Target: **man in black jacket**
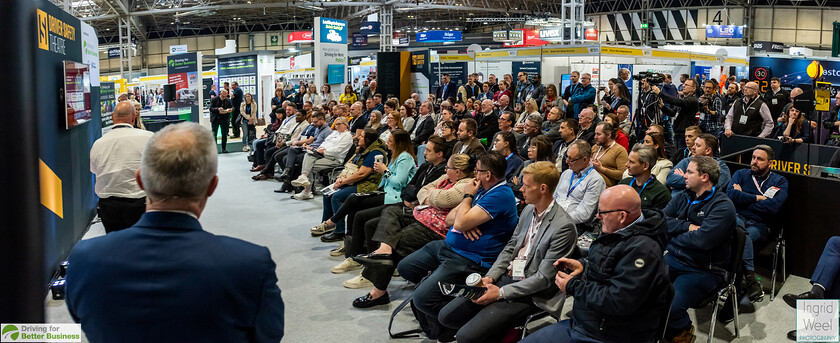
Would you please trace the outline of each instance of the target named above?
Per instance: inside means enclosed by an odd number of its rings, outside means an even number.
[[[244,100],[244,94],[242,90],[239,86],[238,82],[235,81],[231,83],[232,92],[231,97],[231,103],[233,107],[233,114],[230,119],[231,126],[233,135],[232,134],[231,138],[239,138],[240,134],[240,125],[241,121],[240,110],[240,106]]]
[[[222,152],[227,154],[226,146],[230,121],[230,113],[234,110],[230,99],[228,99],[228,92],[222,89],[219,95],[211,100],[209,111],[211,115],[211,127],[215,137],[220,127],[222,130],[221,134],[222,142]]]
[[[771,77],[770,88],[764,95],[764,102],[768,106],[774,123],[781,114],[784,107],[791,102],[790,97],[790,93],[781,88],[780,79],[777,77]]]
[[[565,293],[575,298],[571,320],[565,320],[536,332],[525,339],[523,343],[549,342],[655,342],[660,321],[668,309],[668,294],[671,287],[663,257],[663,251],[667,241],[665,221],[662,212],[655,210],[642,210],[640,198],[634,189],[625,185],[618,185],[603,191],[599,201],[599,217],[602,222],[602,235],[592,243],[585,261],[562,258],[554,263],[558,270],[555,277],[555,284]]]
[[[419,115],[416,120],[411,137],[413,145],[416,147],[422,144],[429,139],[430,136],[434,133],[435,127],[435,123],[432,117],[433,111],[433,106],[431,102],[427,101],[421,104],[418,111]]]
[[[736,227],[735,207],[724,191],[715,187],[721,175],[720,167],[714,158],[706,156],[696,156],[691,158],[684,175],[687,191],[677,193],[664,210],[668,227],[669,240],[664,258],[669,267],[669,275],[675,289],[675,296],[672,303],[665,339],[672,342],[694,342],[693,327],[687,310],[722,287],[725,280],[725,268],[730,259],[731,237]]]
[[[658,86],[653,86],[652,91],[660,96],[664,103],[673,105],[677,107],[675,114],[671,113],[669,107],[662,107],[663,112],[674,118],[673,127],[674,135],[673,139],[677,150],[681,150],[685,148],[685,129],[689,126],[696,125],[697,121],[697,115],[699,108],[699,103],[695,92],[697,85],[694,80],[688,78],[683,85],[682,93],[683,95],[682,99],[661,93]]]
[[[476,138],[480,140],[485,147],[487,147],[493,143],[488,140],[493,137],[495,133],[499,131],[498,124],[498,118],[499,116],[497,110],[494,108],[492,100],[486,99],[482,103],[481,107],[482,113],[480,116],[476,115],[476,119],[478,127],[477,128]]]

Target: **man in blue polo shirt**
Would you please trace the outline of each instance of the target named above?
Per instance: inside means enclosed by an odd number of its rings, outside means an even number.
[[[419,284],[414,292],[414,307],[422,313],[418,319],[424,327],[429,338],[444,341],[454,341],[455,330],[446,328],[438,322],[438,313],[452,298],[441,293],[438,286],[439,281],[456,284],[464,284],[467,276],[473,272],[484,276],[509,240],[518,222],[515,199],[512,191],[505,181],[506,160],[499,152],[488,152],[480,155],[475,170],[475,180],[466,186],[464,198],[461,203],[450,212],[446,219],[447,224],[452,225],[445,240],[431,242],[402,260],[398,266],[399,274],[409,281]],[[425,281],[420,282],[431,270],[432,274]]]

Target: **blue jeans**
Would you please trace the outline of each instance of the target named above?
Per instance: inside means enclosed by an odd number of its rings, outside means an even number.
[[[344,202],[351,194],[356,193],[357,189],[355,185],[351,185],[347,186],[344,186],[331,195],[323,195],[323,207],[322,222],[332,217],[334,212],[338,210]],[[343,218],[335,223],[336,227],[334,234],[346,234],[345,220]]]
[[[464,284],[467,276],[472,273],[480,273],[483,277],[487,270],[471,260],[456,253],[448,246],[444,240],[437,240],[429,243],[400,261],[397,267],[400,275],[407,280],[419,284],[414,291],[414,304],[415,308],[426,315],[428,320],[438,326],[442,326],[437,319],[442,308],[454,298],[442,294],[438,285],[439,281],[456,284]],[[433,273],[423,280],[429,272]]]
[[[571,328],[571,320],[567,319],[556,323],[538,330],[532,334],[528,335],[525,339],[520,341],[520,343],[563,343],[567,342],[574,343],[600,343],[601,341],[594,339],[579,331]]]
[[[722,275],[706,270],[697,269],[686,265],[677,260],[671,253],[665,254],[665,260],[669,267],[669,275],[675,289],[675,296],[670,311],[668,325],[668,331],[677,332],[687,330],[691,327],[691,321],[689,316],[687,310],[720,289],[723,285],[724,279]]]
[[[744,267],[750,271],[754,271],[754,251],[756,247],[760,248],[768,242],[770,238],[770,233],[765,224],[748,219],[743,218],[741,215],[736,215],[736,221],[737,225],[746,228],[747,239],[745,242],[743,257]]]
[[[810,281],[824,287],[826,291],[825,296],[826,299],[837,299],[840,295],[840,236],[834,236],[829,239],[823,251]]]

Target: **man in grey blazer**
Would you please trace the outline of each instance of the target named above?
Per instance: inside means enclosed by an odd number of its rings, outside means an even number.
[[[438,318],[443,325],[458,330],[456,337],[459,342],[484,342],[499,341],[514,323],[540,310],[544,310],[559,316],[565,297],[554,284],[556,270],[553,264],[557,259],[570,256],[574,250],[577,234],[572,220],[561,207],[553,202],[553,193],[561,175],[552,163],[543,161],[528,165],[523,171],[523,197],[528,206],[523,210],[513,236],[502,251],[482,281],[488,292],[475,301],[457,297],[442,309]]]

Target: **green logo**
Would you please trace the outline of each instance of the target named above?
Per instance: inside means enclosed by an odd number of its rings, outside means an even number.
[[[9,325],[4,326],[2,330],[2,336],[7,339],[16,340],[19,336],[19,329],[14,325],[9,324]]]
[[[169,60],[168,63],[170,67],[174,67],[175,63],[175,61],[173,60]]]

